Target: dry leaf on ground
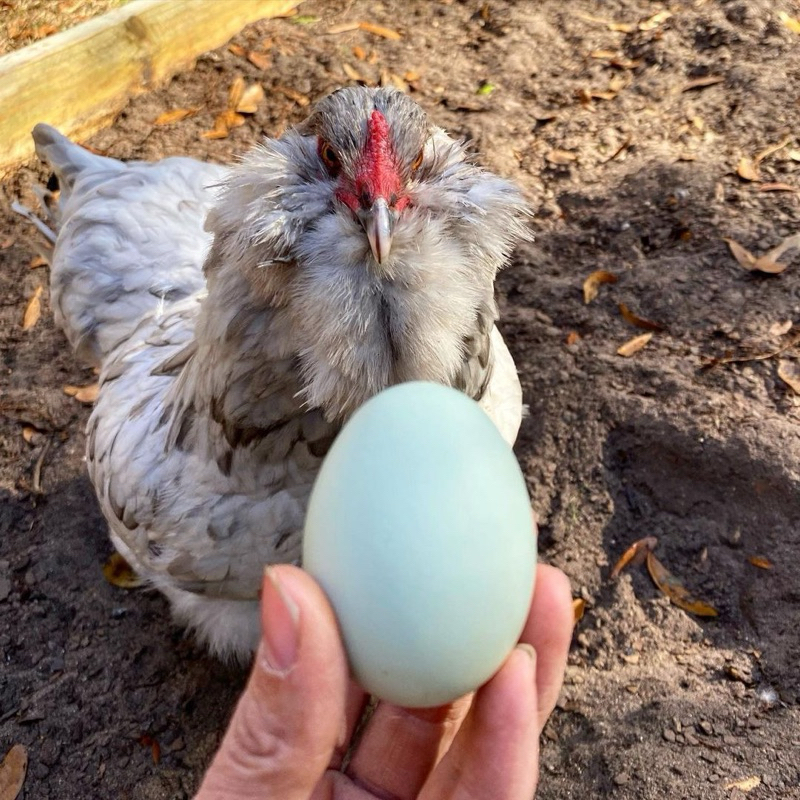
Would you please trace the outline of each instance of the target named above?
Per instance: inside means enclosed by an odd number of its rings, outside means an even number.
[[[737,262],[744,268],[748,270],[752,270],[757,259],[752,253],[743,246],[734,240],[729,238],[723,238]]]
[[[282,86],[273,86],[273,91],[277,92],[292,100],[300,106],[303,107],[307,107],[311,102],[308,96],[290,88]]]
[[[743,157],[738,161],[736,172],[742,179],[753,182],[757,182],[760,181],[760,176],[756,162],[754,160],[747,157]]]
[[[105,580],[110,584],[119,588],[128,589],[135,588],[143,584],[143,580],[138,576],[130,565],[120,554],[115,552],[109,558],[103,566],[102,570]]]
[[[573,619],[575,624],[581,620],[584,614],[585,610],[585,601],[581,598],[573,598]]]
[[[796,334],[787,340],[778,349],[764,353],[758,353],[747,355],[727,355],[717,358],[713,358],[702,366],[702,370],[706,371],[721,364],[738,363],[745,363],[753,361],[769,360],[782,353],[800,342],[800,334]]]
[[[629,33],[633,32],[636,28],[635,25],[628,23],[620,23],[601,18],[596,17],[586,14],[580,13],[576,15],[579,18],[589,22],[599,24],[604,26],[609,30],[614,32]]]
[[[256,51],[247,51],[246,56],[248,61],[262,71],[269,69],[272,65],[272,60],[270,55]]]
[[[692,595],[673,574],[668,571],[651,551],[647,555],[647,563],[648,571],[657,587],[677,606],[697,616],[714,617],[718,616],[718,612],[714,607]]]
[[[727,243],[732,254],[736,260],[741,266],[749,271],[756,271],[768,274],[779,274],[785,271],[792,259],[782,263],[777,260],[788,251],[800,248],[800,234],[789,237],[776,247],[761,256],[757,257],[735,240],[728,238],[722,239]]]
[[[683,92],[691,91],[695,89],[706,88],[724,82],[725,78],[722,76],[716,76],[710,75],[691,79],[684,84],[681,90]]]
[[[368,22],[363,21],[358,23],[358,28],[363,31],[390,40],[398,40],[402,38],[401,34],[394,30]]]
[[[565,343],[567,346],[571,346],[577,343],[581,338],[580,334],[576,331],[570,331],[567,335],[565,339]]]
[[[39,285],[28,302],[23,316],[22,327],[23,330],[28,330],[36,325],[41,315],[41,298],[43,287]]]
[[[761,783],[761,778],[757,776],[751,776],[727,783],[725,786],[725,790],[737,789],[745,793],[749,792],[758,787]]]
[[[665,330],[664,326],[656,322],[640,317],[630,310],[625,303],[619,303],[618,307],[621,315],[625,321],[634,326],[647,330],[657,332],[661,332]]]
[[[672,12],[664,10],[657,13],[646,20],[645,20],[638,25],[639,30],[644,32],[656,29],[666,20],[673,16]]]
[[[781,359],[778,364],[777,373],[779,378],[792,389],[795,394],[800,395],[800,368],[796,362]]]
[[[229,109],[235,109],[238,105],[244,92],[246,84],[244,77],[238,74],[231,84],[228,91],[228,101],[227,105]]]
[[[759,185],[758,190],[760,192],[773,192],[777,191],[794,192],[798,191],[797,187],[781,182],[775,182],[773,183],[763,183]]]
[[[589,275],[583,283],[583,295],[585,305],[591,302],[598,296],[600,284],[617,283],[618,277],[614,274],[605,270],[597,270]]]
[[[352,21],[350,22],[344,22],[331,26],[327,31],[328,34],[338,34],[359,29],[360,23],[356,21]]]
[[[179,108],[163,112],[154,121],[153,125],[166,125],[181,121],[194,115],[200,110],[196,108]]]
[[[789,319],[784,321],[773,323],[769,329],[769,334],[772,336],[782,336],[788,333],[793,328],[793,321]]]
[[[94,403],[97,399],[99,392],[99,383],[88,384],[84,386],[64,385],[63,392],[69,396],[74,398],[80,402],[88,405]]]
[[[771,155],[779,151],[788,145],[793,140],[793,134],[789,133],[782,140],[775,144],[767,147],[756,155],[754,159],[755,164],[758,164]]]
[[[0,763],[0,800],[16,800],[22,789],[25,780],[28,762],[27,749],[21,744],[14,744],[8,751]]]
[[[633,338],[626,342],[617,349],[617,354],[626,358],[631,357],[644,348],[652,338],[654,334],[650,332]]]
[[[261,83],[253,83],[246,87],[235,110],[241,114],[255,114],[259,105],[265,98],[265,92]]]
[[[348,79],[357,82],[364,82],[364,80],[358,71],[346,62],[342,62],[342,69]]]
[[[749,556],[748,559],[749,563],[761,569],[769,570],[774,568],[774,564],[767,558],[762,556]]]
[[[630,564],[637,565],[643,563],[648,553],[652,551],[656,546],[658,541],[657,537],[648,536],[634,542],[623,554],[615,564],[610,574],[610,579],[615,579],[621,572],[624,568]]]
[[[550,163],[556,165],[567,165],[576,161],[578,157],[577,153],[555,149],[545,155],[545,159]]]
[[[779,18],[786,27],[793,32],[800,34],[800,19],[789,16],[786,12],[781,11],[779,14]]]

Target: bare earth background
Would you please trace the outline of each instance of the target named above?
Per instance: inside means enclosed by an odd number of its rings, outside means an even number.
[[[790,0],[677,0],[668,7],[643,0],[508,2],[355,2],[302,4],[299,18],[256,24],[159,91],[136,98],[90,145],[115,157],[142,159],[181,153],[223,162],[305,116],[304,104],[353,79],[403,82],[439,124],[474,141],[482,163],[520,182],[536,208],[534,244],[522,247],[499,282],[504,332],[517,359],[530,409],[516,448],[541,522],[541,557],[565,570],[588,609],[577,629],[563,696],[544,736],[540,798],[800,798],[800,450],[798,398],[776,371],[796,366],[796,346],[773,358],[701,367],[712,357],[773,353],[795,336],[786,324],[800,320],[800,259],[778,276],[747,272],[733,259],[722,237],[732,237],[758,255],[799,230],[800,38],[778,14],[799,15]],[[92,383],[94,375],[77,365],[49,314],[46,267],[34,266],[31,232],[7,211],[12,198],[34,204],[30,187],[48,176],[33,164],[0,187],[0,336],[3,375],[0,405],[0,755],[16,742],[28,747],[30,762],[23,798],[188,798],[218,742],[245,675],[208,658],[170,622],[165,602],[155,593],[119,589],[105,582],[100,569],[111,550],[82,462],[87,407],[63,394],[62,385]],[[688,589],[720,610],[716,620],[693,618],[661,595],[640,566],[610,582],[610,566],[636,538],[658,536],[658,556]],[[227,138],[206,139],[237,75],[263,84],[267,98]],[[631,359],[615,354],[621,343],[642,332],[621,318],[618,303],[664,327]],[[580,290],[585,277],[601,268],[619,276],[587,306]],[[331,25],[363,20],[399,31],[396,41],[361,30],[328,35]],[[21,324],[28,299],[43,285],[41,320],[25,332]],[[759,164],[759,181],[739,178],[737,164],[783,142]],[[153,125],[161,113],[175,109],[198,109],[194,115],[173,124]],[[753,566],[750,556],[769,558],[772,570]],[[38,461],[42,493],[31,491]]]

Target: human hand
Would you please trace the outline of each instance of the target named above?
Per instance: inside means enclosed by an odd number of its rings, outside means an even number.
[[[269,567],[264,581],[262,599],[262,639],[249,680],[225,736],[194,800],[240,800],[270,797],[286,800],[374,800],[388,797],[399,800],[438,800],[444,798],[531,800],[538,782],[539,736],[556,703],[564,675],[573,622],[570,587],[562,571],[539,564],[530,613],[519,644],[496,675],[474,694],[439,708],[410,710],[381,702],[359,737],[345,770],[340,769],[368,697],[349,678],[347,662],[333,611],[319,586],[302,570],[289,566]]]

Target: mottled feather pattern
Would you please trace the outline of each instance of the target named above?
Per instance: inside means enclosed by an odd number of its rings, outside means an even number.
[[[342,424],[364,401],[383,388],[401,381],[423,379],[453,385],[478,400],[510,443],[515,439],[521,416],[521,389],[511,357],[495,325],[494,280],[516,241],[526,236],[526,205],[516,188],[470,162],[462,145],[431,124],[417,104],[391,89],[344,88],[321,101],[306,123],[275,140],[265,140],[233,167],[219,167],[181,158],[125,164],[88,153],[46,126],[36,126],[37,149],[62,180],[61,222],[51,270],[57,316],[74,346],[102,365],[100,394],[88,425],[88,468],[116,547],[147,580],[170,598],[175,615],[220,655],[247,658],[258,639],[258,592],[265,563],[298,561],[306,502],[319,466]],[[318,136],[335,146],[345,174],[365,146],[366,120],[375,108],[385,116],[408,205],[396,219],[390,256],[378,264],[359,221],[336,198],[336,177],[319,159]],[[422,165],[413,166],[422,147]]]

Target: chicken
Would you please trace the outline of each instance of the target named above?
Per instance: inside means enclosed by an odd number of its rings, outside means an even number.
[[[354,87],[338,90],[320,101],[304,124],[258,146],[234,168],[182,158],[125,163],[90,153],[42,123],[33,130],[37,152],[55,171],[61,186],[51,280],[54,314],[77,352],[101,369],[99,396],[87,427],[87,465],[115,547],[148,582],[168,596],[175,616],[221,657],[248,658],[258,641],[258,592],[265,563],[298,561],[306,503],[321,461],[343,423],[364,401],[390,384],[419,379],[453,385],[477,400],[512,444],[521,419],[521,389],[513,361],[497,329],[493,282],[517,240],[526,236],[526,205],[517,188],[469,162],[463,145],[432,124],[417,103],[395,90]]]

